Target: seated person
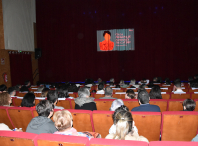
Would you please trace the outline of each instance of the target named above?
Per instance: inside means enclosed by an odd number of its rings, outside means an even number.
[[[16,91],[15,87],[9,87],[8,90],[8,92],[10,95],[12,97],[16,95]]]
[[[131,128],[135,125],[134,124],[131,112],[124,110],[122,110],[118,112],[115,111],[113,115],[114,126],[115,124],[116,126],[116,132],[114,133],[109,134],[104,138],[108,139],[112,139],[127,140],[131,140],[142,141],[149,142],[149,140],[142,136],[138,136],[140,135]]]
[[[126,92],[125,97],[125,99],[137,99],[135,94],[133,90],[132,89],[128,89]]]
[[[22,100],[21,105],[21,107],[28,107],[35,108],[35,95],[32,93],[29,93],[25,94],[25,95]]]
[[[176,93],[185,93],[181,88],[181,81],[177,81],[174,83],[173,92]]]
[[[10,106],[11,102],[12,104],[12,99],[8,93],[6,92],[2,92],[4,93],[0,93],[0,106]]]
[[[24,82],[24,86],[21,87],[20,91],[22,92],[29,91],[29,89],[31,86],[31,84],[29,80],[28,80]]]
[[[68,93],[68,90],[64,89],[59,89],[58,92],[58,98],[66,98],[73,99],[73,97],[70,97]]]
[[[115,81],[114,78],[111,78],[110,81],[110,86],[114,86],[115,85]]]
[[[139,86],[140,85],[136,85],[136,80],[135,79],[131,79],[130,83],[128,84],[132,86],[129,88],[138,88]]]
[[[101,97],[98,99],[116,99],[118,98],[114,98],[112,97],[113,93],[113,89],[111,87],[107,86],[105,89],[105,97]]]
[[[125,88],[129,87],[129,85],[125,84],[124,80],[121,80],[119,84],[121,88]]]
[[[1,84],[3,85],[0,85],[0,93],[5,92],[6,92],[7,86],[5,84]]]
[[[49,88],[45,88],[42,90],[41,97],[47,97],[47,94],[50,89]]]
[[[39,88],[38,86],[37,92],[42,92],[42,91],[44,88],[44,86],[40,86]]]
[[[145,84],[141,84],[143,85],[140,85],[137,91],[138,91],[138,93],[143,90],[147,90],[145,89],[146,85]]]
[[[55,127],[54,123],[50,118],[53,114],[54,104],[48,100],[44,100],[40,101],[36,106],[36,110],[39,116],[36,117],[31,120],[27,127],[26,132],[35,133],[35,134],[46,133],[53,133],[57,131],[56,127]]]
[[[87,137],[87,135],[82,133],[83,132],[77,132],[77,130],[76,129],[72,127],[73,123],[73,118],[71,113],[67,110],[61,110],[63,111],[58,111],[54,114],[53,118],[55,125],[55,127],[59,130],[57,131],[53,134],[69,135],[76,136],[80,136]],[[89,136],[88,138],[90,138]]]
[[[75,109],[76,109],[93,110],[91,111],[96,110],[97,110],[96,105],[95,101],[94,103],[94,98],[91,98],[90,95],[90,91],[85,87],[83,87],[79,89],[78,94],[79,97],[78,97],[74,99],[75,103]]]
[[[98,91],[95,93],[100,94],[104,94],[104,84],[102,83],[101,82],[98,86]]]
[[[121,99],[117,99],[113,101],[111,107],[110,106],[110,111],[114,111],[119,107],[125,104],[123,102]]]
[[[64,108],[60,106],[56,106],[56,105],[58,101],[58,92],[54,90],[49,90],[47,96],[47,100],[51,101],[54,105],[55,106],[54,109],[62,109],[60,110],[64,109]]]
[[[154,85],[150,91],[149,95],[150,99],[162,99],[161,90],[159,86],[158,85]]]
[[[183,101],[183,111],[194,111],[194,110],[196,106],[196,102],[194,100],[190,99],[187,99]]]
[[[134,108],[130,111],[145,111],[156,112],[160,112],[160,108],[156,105],[150,105],[149,102],[150,98],[148,92],[145,90],[143,90],[139,92],[138,95],[138,101],[140,105],[140,106]]]

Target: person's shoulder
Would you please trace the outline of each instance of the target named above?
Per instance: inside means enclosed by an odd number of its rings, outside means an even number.
[[[107,139],[113,139],[114,135],[115,134],[109,134],[104,138]]]
[[[135,111],[139,109],[140,107],[139,105],[138,107],[134,107],[131,111]]]

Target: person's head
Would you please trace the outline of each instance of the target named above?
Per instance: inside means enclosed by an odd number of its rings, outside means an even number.
[[[25,95],[22,100],[21,105],[23,107],[31,107],[35,106],[35,95],[32,93],[29,93],[25,94]]]
[[[154,77],[153,80],[154,84],[156,82],[158,82],[158,78],[156,77]]]
[[[135,85],[136,81],[135,79],[131,79],[130,83],[131,85]]]
[[[109,42],[111,35],[110,31],[104,31],[103,36],[107,42],[108,40]]]
[[[8,90],[8,94],[9,92],[10,96],[15,96],[16,92],[16,91],[15,87],[9,87]]]
[[[176,82],[180,82],[181,84],[181,80],[178,78],[174,80],[174,85]]]
[[[105,96],[110,96],[111,97],[113,93],[113,89],[111,87],[107,86],[105,89]]]
[[[41,97],[47,97],[48,91],[51,89],[47,88],[45,88],[42,90]]]
[[[58,92],[55,90],[49,90],[47,96],[47,100],[52,101],[50,102],[54,103],[54,106],[57,102],[58,98]]]
[[[166,84],[169,85],[172,83],[170,81],[169,78],[166,78],[165,81]]]
[[[121,99],[117,99],[113,101],[111,107],[110,106],[110,111],[114,111],[119,107],[125,104],[123,102]]]
[[[116,126],[116,135],[115,133],[113,139],[117,138],[116,139],[124,140],[126,135],[130,132],[132,131],[133,120],[131,112],[123,110],[122,110],[118,112],[116,111],[114,112],[113,117],[114,123]]]
[[[49,117],[53,115],[54,104],[50,101],[48,100],[41,100],[36,106],[36,110],[39,116]]]
[[[148,92],[145,90],[143,90],[139,92],[138,95],[138,100],[140,104],[145,104],[149,103],[149,99],[150,100]]]
[[[69,97],[68,90],[64,89],[66,90],[59,90],[58,94],[58,98],[68,98]]]
[[[20,83],[19,85],[18,83],[15,87],[16,92],[17,91],[20,91],[21,87]]]
[[[99,77],[97,81],[99,82],[97,83],[102,83],[102,79],[100,78]]]
[[[120,80],[120,85],[126,84],[124,82],[124,80]]]
[[[12,98],[9,96],[11,95],[6,92],[2,92],[4,93],[0,93],[0,106],[9,105],[9,107],[12,102]]]
[[[128,89],[126,92],[125,97],[125,99],[134,99],[135,98],[135,94],[133,90],[132,89]]]
[[[26,80],[24,83],[25,86],[30,86],[31,84],[29,80]]]
[[[196,104],[194,100],[190,99],[187,99],[183,101],[183,109],[189,111],[193,111],[195,108]]]
[[[44,88],[44,86],[40,86],[39,88],[38,86],[37,92],[42,92],[42,91]]]
[[[162,99],[161,90],[159,86],[158,85],[154,85],[151,90],[149,94],[150,99]]]
[[[103,90],[104,86],[103,82],[102,84],[101,82],[98,86],[98,90]]]
[[[63,110],[55,112],[55,113],[53,117],[53,121],[54,119],[55,126],[58,130],[59,131],[63,131],[72,127],[73,121],[72,123],[73,118],[71,113],[67,110]]]
[[[114,83],[115,82],[114,78],[111,78],[110,81],[110,83]]]
[[[78,91],[78,95],[81,99],[81,97],[85,98],[83,97],[88,98],[89,98],[90,94],[90,92],[88,88],[84,87],[80,88]]]
[[[139,92],[145,90],[145,86],[147,85],[143,84],[139,86],[138,91]]]
[[[1,84],[3,85],[0,85],[0,92],[6,91],[7,87],[5,84]]]
[[[181,83],[182,82],[178,81],[174,83],[175,87],[178,89],[182,88],[181,87]]]
[[[194,77],[194,79],[198,79],[198,75],[197,73]]]

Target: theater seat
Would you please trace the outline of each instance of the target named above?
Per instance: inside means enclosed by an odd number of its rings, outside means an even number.
[[[19,98],[15,97],[13,98],[12,99],[13,105],[17,107],[20,106],[21,106],[21,104],[23,97],[17,97]]]
[[[188,92],[184,93],[171,93],[171,99],[190,99],[191,98],[191,94]]]
[[[129,109],[130,112],[134,107],[136,107],[140,106],[138,100],[136,99],[123,99],[124,105],[128,107]]]
[[[120,140],[106,139],[102,139],[92,138],[89,142],[89,146],[148,146],[148,143],[146,142],[138,141],[124,140]]]
[[[41,97],[41,94],[43,93],[39,92],[34,92],[35,97]]]
[[[162,120],[161,131],[162,141],[190,141],[194,138],[197,133],[198,125],[198,112],[190,111],[191,112],[185,111],[181,111],[177,112],[171,111],[165,111],[167,112],[162,112]]]
[[[72,92],[68,92],[69,96],[72,97],[76,98],[76,94]]]
[[[191,99],[194,99],[192,100],[197,99],[198,99],[198,92],[195,92],[191,94]]]
[[[162,99],[166,99],[166,100],[170,99],[170,93],[165,92],[161,92],[162,98]]]
[[[37,145],[35,141],[34,140],[38,135],[36,134],[24,132],[8,131],[1,131],[0,134],[0,142],[2,146],[35,146]]]
[[[182,111],[183,109],[183,101],[186,99],[169,99],[168,102],[168,111]]]
[[[54,134],[46,134],[42,133],[44,134],[39,134],[39,135],[35,140],[37,141],[38,145],[39,146],[88,146],[89,139],[87,137],[77,136],[64,135]]]
[[[99,99],[100,97],[104,97],[106,95],[102,94],[95,94],[94,97],[95,99]]]
[[[0,123],[3,123],[7,125],[10,129],[14,129],[15,128],[13,124],[12,124],[8,113],[7,110],[9,107],[4,106],[0,106],[0,111],[1,115],[0,118]]]
[[[112,104],[112,102],[116,99],[96,99],[94,100],[96,103],[97,110],[104,110],[109,111]]]
[[[70,103],[70,102],[72,99],[59,98],[57,103],[57,107],[58,106],[64,107],[64,109],[72,109]]]
[[[177,141],[151,141],[150,143],[149,141],[149,146],[197,146],[198,144],[198,142],[189,142],[183,141],[185,142]]]
[[[196,104],[195,111],[198,111],[198,99],[193,100],[197,103]]]
[[[167,100],[163,99],[151,99],[149,102],[149,104],[156,105],[160,107],[160,111],[163,112],[163,111],[167,111]]]
[[[110,128],[113,124],[112,114],[115,112],[112,111],[93,111],[93,121],[95,132],[99,133],[100,135],[101,133],[102,138],[104,138],[109,134],[109,130]]]
[[[23,96],[29,92],[16,92],[16,96],[21,97],[25,97]]]
[[[119,99],[125,99],[125,96],[126,92],[115,92],[115,95],[114,93],[112,97]]]
[[[145,137],[150,141],[158,141],[160,137],[161,121],[161,112],[132,112],[132,116],[134,121],[135,121],[135,124],[138,130],[139,135],[141,135]]]

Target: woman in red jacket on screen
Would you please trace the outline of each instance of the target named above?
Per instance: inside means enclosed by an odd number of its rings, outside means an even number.
[[[103,35],[105,40],[99,43],[100,49],[100,50],[105,51],[109,51],[113,50],[114,46],[114,42],[110,41],[111,35],[112,34],[108,31],[104,31]]]

